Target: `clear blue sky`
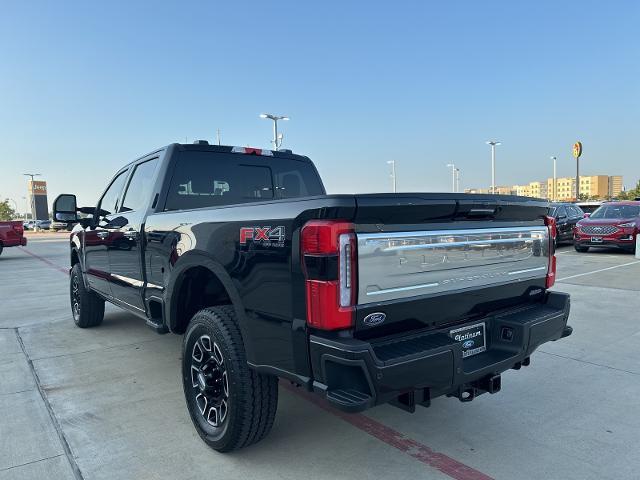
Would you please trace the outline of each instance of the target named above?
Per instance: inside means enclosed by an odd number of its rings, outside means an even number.
[[[446,191],[451,187],[447,163],[454,162],[462,169],[462,187],[490,184],[490,155],[485,140],[499,138],[497,184],[513,184],[551,176],[550,154],[559,157],[559,175],[575,174],[570,145],[579,138],[584,144],[582,171],[586,174],[623,174],[628,187],[640,178],[637,138],[640,133],[640,12],[638,1],[517,1],[452,2],[251,2],[3,2],[0,30],[0,197],[11,197],[21,203],[26,191],[25,171],[39,171],[49,183],[49,200],[62,191],[78,193],[81,203],[92,203],[117,167],[155,148],[187,137],[213,140],[219,127],[225,144],[269,147],[271,124],[257,117],[261,111],[290,115],[291,121],[284,124],[285,146],[314,159],[330,192],[389,191],[389,159],[396,159],[400,191]]]

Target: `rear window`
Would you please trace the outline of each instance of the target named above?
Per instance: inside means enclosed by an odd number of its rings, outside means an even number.
[[[237,154],[195,151],[181,152],[176,164],[169,188],[165,210],[178,210],[227,205],[278,199],[293,198],[323,194],[323,188],[313,166],[309,163],[292,159]]]
[[[618,218],[620,219],[631,218],[640,216],[640,206],[634,205],[620,205],[611,204],[607,205],[603,205],[596,210],[591,216],[590,218],[602,218],[606,219],[610,218],[614,219]]]

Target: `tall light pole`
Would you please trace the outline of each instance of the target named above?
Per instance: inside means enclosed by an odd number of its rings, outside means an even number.
[[[458,168],[455,169],[456,179],[456,187],[455,191],[458,192],[460,192],[460,169]]]
[[[42,175],[38,173],[24,173],[23,175],[31,178],[31,189],[30,193],[31,201],[31,211],[32,219],[34,222],[33,227],[35,232],[36,230],[37,232],[37,222],[35,214],[35,199],[33,193],[33,187],[34,177]]]
[[[452,193],[455,193],[456,191],[456,173],[457,169],[454,164],[450,163],[452,164],[447,164],[447,167],[451,168],[452,180]]]
[[[557,177],[556,172],[557,158],[556,156],[552,156],[549,158],[553,160],[553,186],[552,201],[557,201]]]
[[[396,168],[395,160],[389,160],[391,161],[387,161],[387,164],[391,165],[391,174],[390,176],[392,180],[392,185],[393,193],[396,193],[397,189]]]
[[[493,140],[490,141],[488,141],[485,143],[491,146],[492,168],[492,178],[491,193],[495,193],[496,186],[495,177],[495,147],[501,145],[501,142]]]
[[[286,116],[281,116],[265,113],[260,114],[260,118],[273,120],[273,138],[274,138],[272,142],[274,146],[275,151],[279,150],[279,149],[282,144],[283,136],[278,134],[278,127],[277,125],[279,120],[283,120],[286,121],[290,118]]]

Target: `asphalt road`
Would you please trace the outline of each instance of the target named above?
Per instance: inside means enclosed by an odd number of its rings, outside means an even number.
[[[185,408],[179,376],[180,338],[172,335],[158,336],[135,317],[109,306],[102,327],[84,330],[74,327],[69,310],[67,269],[69,260],[66,242],[52,235],[30,240],[27,248],[7,248],[0,257],[0,479],[186,479],[205,478],[246,479],[403,478],[477,480],[485,479],[638,479],[640,468],[638,437],[640,427],[640,262],[630,255],[611,251],[578,254],[567,246],[558,254],[558,283],[555,288],[572,294],[571,337],[546,345],[533,355],[531,367],[505,373],[500,394],[484,395],[467,404],[441,397],[412,415],[389,406],[381,406],[358,415],[345,415],[328,408],[314,397],[280,382],[280,404],[274,428],[265,440],[240,452],[222,455],[207,448],[194,431]]]

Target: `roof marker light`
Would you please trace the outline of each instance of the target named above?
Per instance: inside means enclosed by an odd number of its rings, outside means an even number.
[[[273,156],[273,152],[270,150],[261,149],[249,147],[245,147],[234,146],[232,149],[232,153],[249,154],[264,156]]]

